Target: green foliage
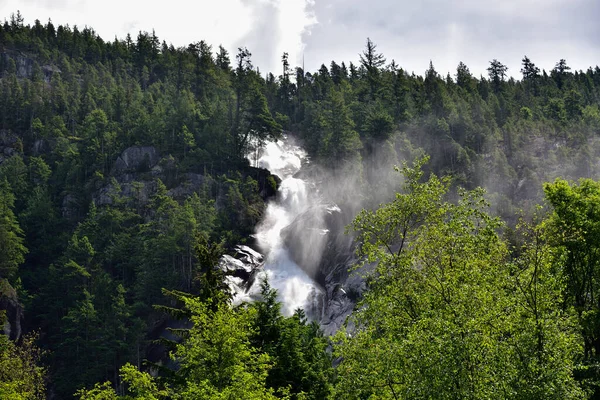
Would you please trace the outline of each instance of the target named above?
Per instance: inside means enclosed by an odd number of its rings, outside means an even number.
[[[527,107],[522,107],[520,110],[521,118],[525,120],[529,120],[533,118],[532,110]]]
[[[14,196],[6,179],[0,181],[0,278],[7,278],[11,279],[15,277],[18,267],[24,260],[24,255],[28,252],[24,244],[23,233],[13,212],[14,202]]]
[[[415,168],[403,167],[405,183],[393,202],[384,205],[375,212],[362,211],[351,226],[359,232],[359,254],[368,263],[377,262],[374,272],[368,276],[370,289],[352,318],[357,328],[351,332],[341,331],[336,337],[335,355],[341,358],[335,397],[353,398],[583,398],[583,392],[574,380],[573,370],[580,350],[576,327],[569,313],[559,309],[560,277],[552,274],[548,253],[540,257],[540,242],[525,245],[522,257],[513,264],[508,262],[506,244],[496,235],[501,222],[487,214],[481,190],[460,192],[458,205],[445,200],[450,182],[433,176],[422,183],[421,160]]]
[[[12,342],[4,335],[0,335],[0,397],[4,399],[25,400],[41,400],[46,399],[46,370],[41,363],[41,352],[34,344],[36,336],[29,336],[23,339],[19,345]],[[1,318],[2,322],[5,318]]]
[[[192,299],[186,299],[186,306],[192,313],[191,319],[194,324],[186,341],[177,347],[175,357],[181,365],[180,375],[186,380],[180,396],[185,399],[200,398],[250,398],[262,399],[273,398],[271,392],[265,388],[264,384],[270,364],[268,355],[260,352],[250,346],[250,329],[254,311],[250,308],[244,308],[233,311],[226,303],[218,305],[216,310],[212,311],[207,305]]]
[[[128,395],[119,397],[112,387],[109,382],[102,384],[96,384],[91,390],[80,390],[76,395],[81,400],[115,400],[119,399],[128,400],[157,400],[167,398],[168,394],[166,390],[159,389],[152,376],[145,372],[141,372],[136,368],[130,364],[125,364],[120,371],[121,380],[127,388]]]
[[[11,188],[15,198],[18,202],[18,203],[22,202],[26,195],[28,188],[28,181],[27,176],[28,174],[27,167],[24,162],[22,157],[20,155],[16,155],[9,158],[0,165],[0,179],[5,180]]]
[[[585,367],[590,373],[583,373],[588,382],[595,386],[595,391],[598,391],[596,384],[598,377],[595,368],[589,368],[598,364],[600,355],[598,340],[600,336],[600,311],[595,300],[599,294],[600,260],[597,249],[599,248],[599,216],[600,186],[598,182],[587,179],[580,180],[578,184],[571,184],[561,178],[552,183],[544,184],[544,192],[554,211],[548,220],[551,242],[557,251],[554,257],[555,262],[565,279],[564,299],[567,304],[573,305],[577,313],[585,347]]]
[[[172,306],[161,291],[186,291],[212,301],[208,311],[216,313],[224,278],[214,268],[219,253],[248,238],[266,206],[245,156],[249,148],[280,137],[282,126],[301,137],[314,163],[330,167],[343,209],[355,209],[363,196],[376,204],[390,193],[382,170],[421,153],[432,154],[426,172],[453,175],[453,181],[435,178],[425,183],[416,167],[404,196],[373,213],[363,212],[354,226],[364,235],[361,254],[390,268],[371,278],[372,303],[382,316],[363,313],[378,322],[368,326],[362,347],[349,344],[344,350],[375,365],[366,382],[376,382],[369,390],[384,396],[410,382],[424,390],[411,398],[453,386],[452,378],[470,380],[475,387],[462,386],[455,392],[482,395],[501,387],[526,398],[568,397],[573,358],[580,353],[572,324],[580,324],[584,340],[583,360],[576,368],[589,387],[597,386],[597,327],[593,191],[546,189],[555,213],[537,242],[524,245],[519,259],[508,262],[504,243],[488,232],[495,223],[480,204],[480,192],[465,192],[459,206],[445,199],[458,193],[456,186],[487,187],[493,210],[514,227],[517,222],[516,209],[530,210],[541,197],[540,183],[561,176],[569,179],[598,176],[600,74],[598,67],[575,72],[561,59],[549,75],[524,56],[521,81],[506,78],[507,66],[493,59],[487,77],[475,78],[464,63],[457,65],[456,78],[439,76],[432,63],[423,77],[409,73],[377,51],[377,45],[368,38],[358,65],[331,62],[312,72],[293,67],[284,53],[282,76],[258,73],[246,48],[240,49],[233,62],[225,49],[200,41],[178,49],[161,42],[153,31],[105,42],[93,29],[37,22],[28,26],[18,11],[0,29],[0,133],[3,153],[0,157],[0,276],[22,281],[21,299],[26,306],[26,327],[41,327],[40,345],[50,350],[52,391],[59,397],[68,397],[78,388],[108,379],[117,385],[120,368],[128,362],[137,364],[149,347],[145,337],[161,315],[152,305]],[[259,363],[244,371],[261,376],[272,391],[294,397],[325,398],[330,394],[331,372],[319,331],[299,314],[290,319],[279,316],[275,300],[266,296],[271,311],[247,311],[255,317],[221,315],[222,321],[251,320],[251,333],[231,337],[250,341],[255,350],[269,355],[270,369]],[[395,316],[390,298],[405,292],[385,283],[388,276],[397,277],[413,292],[410,299],[422,312],[411,330],[405,326],[407,315]],[[114,168],[116,159],[130,146],[153,146],[162,160],[152,168],[149,157],[123,176]],[[435,280],[451,259],[462,267],[446,277],[455,279],[449,304],[440,299]],[[492,312],[504,318],[502,335],[481,321],[493,321]],[[411,377],[396,362],[406,356],[415,368]],[[531,311],[532,286],[539,297],[540,313]],[[23,76],[17,65],[32,64],[32,76]],[[98,386],[98,396],[118,396],[105,386]],[[196,188],[186,183],[201,175],[203,184]],[[473,229],[473,221],[491,225],[485,230]],[[421,362],[416,358],[417,350],[432,356]],[[442,260],[433,266],[426,251]],[[419,273],[408,265],[430,266]],[[488,378],[486,389],[474,385]],[[379,240],[388,244],[389,249],[374,245]],[[541,331],[543,355],[537,350]],[[575,305],[576,322],[571,318],[571,305]],[[484,261],[497,276],[481,267]],[[265,184],[276,186],[270,176]]]
[[[277,292],[271,288],[266,279],[261,284],[262,300],[253,304],[257,312],[254,323],[255,331],[252,341],[256,347],[263,349],[272,359],[273,363],[266,380],[266,384],[280,393],[288,391],[292,399],[325,399],[330,397],[333,378],[332,360],[327,351],[328,341],[322,334],[316,322],[308,323],[302,310],[297,310],[292,317],[284,318],[280,313],[281,304],[276,300]]]
[[[232,399],[237,398],[260,399],[288,398],[293,399],[330,399],[333,376],[332,359],[327,350],[328,340],[323,337],[317,324],[307,322],[302,311],[298,310],[292,317],[286,318],[281,315],[280,306],[276,299],[277,293],[264,281],[263,286],[263,299],[251,305],[243,305],[233,308],[225,298],[218,300],[207,298],[203,300],[182,292],[166,292],[170,297],[179,301],[183,308],[173,311],[172,315],[187,318],[194,324],[189,330],[175,330],[183,340],[174,346],[171,356],[179,367],[165,380],[158,380],[128,364],[121,368],[121,384],[128,394],[119,396],[110,383],[97,384],[91,389],[77,392],[81,399],[159,399],[163,398],[184,399]]]
[[[515,383],[516,389],[522,398],[542,399],[551,398],[569,398],[577,394],[581,395],[581,390],[573,379],[573,372],[577,373],[583,350],[575,313],[571,307],[561,307],[561,298],[565,288],[564,278],[556,269],[556,261],[561,251],[551,245],[552,231],[543,223],[536,225],[521,222],[518,228],[523,246],[518,249],[519,255],[514,261],[511,267],[511,283],[510,287],[513,291],[514,310],[507,322],[513,326],[513,337],[509,340],[515,347],[519,356],[516,364],[520,379]]]
[[[253,232],[256,225],[259,222],[263,212],[264,203],[258,194],[258,182],[249,176],[244,179],[241,175],[237,174],[233,179],[225,176],[221,177],[224,196],[224,204],[219,213],[219,221],[224,233],[223,235],[229,245],[243,241],[245,237]]]
[[[322,103],[315,104],[309,111],[305,129],[311,134],[318,135],[318,141],[310,143],[310,149],[316,152],[325,164],[333,168],[354,163],[361,158],[358,151],[362,146],[359,136],[355,129],[355,124],[352,120],[346,98],[348,86],[330,92]]]
[[[198,278],[200,282],[200,299],[215,305],[228,300],[229,290],[226,285],[223,272],[219,269],[218,264],[220,259],[225,251],[222,243],[209,243],[205,236],[199,236],[195,244],[195,250],[197,259],[202,272]]]

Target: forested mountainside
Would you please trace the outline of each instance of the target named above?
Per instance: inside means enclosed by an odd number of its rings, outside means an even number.
[[[525,55],[518,80],[507,76],[507,66],[493,59],[487,77],[474,77],[462,62],[453,75],[440,76],[432,63],[423,76],[406,73],[398,62],[386,60],[369,39],[357,65],[333,62],[312,73],[293,67],[283,53],[281,76],[256,70],[249,50],[241,47],[236,55],[201,41],[176,49],[150,32],[106,42],[89,27],[54,26],[51,22],[28,25],[18,12],[0,25],[0,296],[6,335],[0,336],[0,398],[17,399],[69,398],[106,399],[291,398],[295,399],[504,398],[535,399],[600,398],[600,232],[600,141],[600,67],[574,72],[562,58],[551,71],[542,71]],[[284,318],[274,291],[265,282],[262,301],[231,308],[222,271],[216,268],[220,255],[247,241],[263,215],[266,201],[275,194],[280,180],[247,160],[264,142],[281,138],[284,132],[301,140],[328,196],[352,212],[345,217],[356,237],[359,258],[372,267],[366,280],[368,288],[345,329],[330,340],[300,312]]]

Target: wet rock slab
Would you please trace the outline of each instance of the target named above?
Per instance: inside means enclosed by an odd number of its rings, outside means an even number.
[[[247,292],[253,285],[257,274],[262,268],[264,264],[264,259],[263,255],[249,247],[244,245],[239,245],[234,248],[233,254],[226,254],[221,257],[218,267],[225,273],[227,282],[231,290],[234,295]]]

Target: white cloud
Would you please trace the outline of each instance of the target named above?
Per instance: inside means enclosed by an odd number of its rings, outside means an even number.
[[[390,0],[205,0],[194,1],[174,0],[166,2],[132,0],[128,1],[108,0],[0,0],[0,17],[9,18],[10,13],[20,9],[28,24],[37,18],[44,22],[51,17],[54,23],[93,27],[106,41],[118,36],[123,39],[128,32],[135,38],[138,32],[155,30],[160,39],[181,47],[203,39],[215,47],[222,43],[234,59],[237,47],[246,46],[253,54],[253,62],[264,72],[271,71],[276,75],[281,74],[281,54],[288,51],[292,65],[300,65],[305,54],[307,70],[316,71],[322,63],[329,65],[331,60],[356,62],[368,36],[373,40],[389,61],[393,59],[408,71],[423,75],[431,58],[439,73],[454,72],[459,61],[465,62],[476,75],[485,74],[489,61],[495,58],[508,65],[513,76],[519,77],[520,59],[526,54],[542,68],[551,69],[560,58],[565,58],[574,69],[584,69],[599,62],[600,50],[597,38],[600,34],[600,26],[596,22],[600,14],[600,3],[596,0],[424,0],[420,1]]]
[[[278,46],[276,54],[281,55],[285,52],[290,53],[290,60],[293,65],[300,65],[302,61],[302,55],[305,45],[302,40],[303,34],[310,34],[310,29],[318,22],[311,8],[314,2],[310,0],[279,0],[280,20],[280,42]]]
[[[221,43],[229,50],[233,58],[239,46],[246,46],[254,55],[254,62],[264,71],[279,71],[281,55],[285,51],[289,53],[291,62],[295,63],[301,60],[303,47],[302,34],[317,21],[310,11],[312,0],[206,0],[196,1],[172,0],[168,2],[106,0],[102,1],[84,0],[1,0],[0,5],[0,16],[9,20],[10,13],[20,10],[28,24],[39,18],[44,24],[50,17],[55,25],[65,24],[91,27],[106,40],[111,40],[115,37],[124,38],[128,32],[135,39],[139,31],[155,31],[159,38],[177,46],[182,46],[204,39],[215,48]]]
[[[0,15],[8,18],[9,14],[19,9],[24,16],[26,23],[32,23],[35,18],[45,22],[51,17],[55,25],[65,24],[91,27],[106,40],[111,40],[115,37],[124,38],[128,32],[135,38],[140,30],[151,32],[154,28],[159,38],[177,46],[187,46],[187,44],[201,40],[205,40],[216,47],[220,43],[228,47],[251,30],[255,22],[250,19],[250,7],[241,0],[198,1],[194,2],[179,0],[172,0],[168,2],[106,0],[102,1],[84,0],[6,0],[0,3]]]
[[[327,21],[314,27],[312,37],[306,38],[307,68],[315,71],[323,62],[327,65],[333,59],[357,62],[359,52],[363,50],[366,37],[370,37],[389,61],[394,58],[397,63],[408,71],[423,74],[431,59],[439,73],[444,75],[448,72],[454,75],[457,64],[464,61],[475,75],[486,75],[489,62],[495,58],[508,65],[510,74],[519,78],[522,57],[526,54],[541,68],[552,69],[559,58],[565,58],[573,69],[586,69],[597,64],[600,58],[600,45],[596,38],[600,35],[600,26],[596,22],[600,14],[600,3],[596,0],[503,0],[435,0],[409,1],[379,0],[327,0],[327,2],[318,2],[316,16],[321,21]]]

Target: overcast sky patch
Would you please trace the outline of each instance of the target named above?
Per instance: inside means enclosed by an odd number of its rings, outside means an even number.
[[[263,72],[272,71],[277,75],[281,73],[281,57],[284,51],[289,53],[292,65],[301,65],[304,58],[307,70],[316,71],[322,63],[329,67],[331,60],[357,63],[367,37],[372,39],[389,62],[393,59],[407,71],[423,75],[431,59],[438,72],[453,74],[459,61],[464,61],[475,75],[485,74],[490,61],[495,58],[508,65],[511,76],[520,77],[521,59],[526,54],[541,68],[551,70],[559,59],[564,58],[573,69],[584,69],[599,64],[600,54],[600,2],[596,0],[456,0],[426,0],[422,1],[390,0],[244,0],[194,1],[172,0],[168,2],[104,0],[0,0],[0,16],[6,19],[19,8],[28,24],[39,18],[44,24],[51,17],[54,23],[93,27],[105,40],[124,37],[128,32],[135,38],[139,31],[155,31],[159,38],[180,47],[204,39],[216,49],[220,43],[230,51],[233,61],[238,47],[247,47],[253,54],[252,61]]]

